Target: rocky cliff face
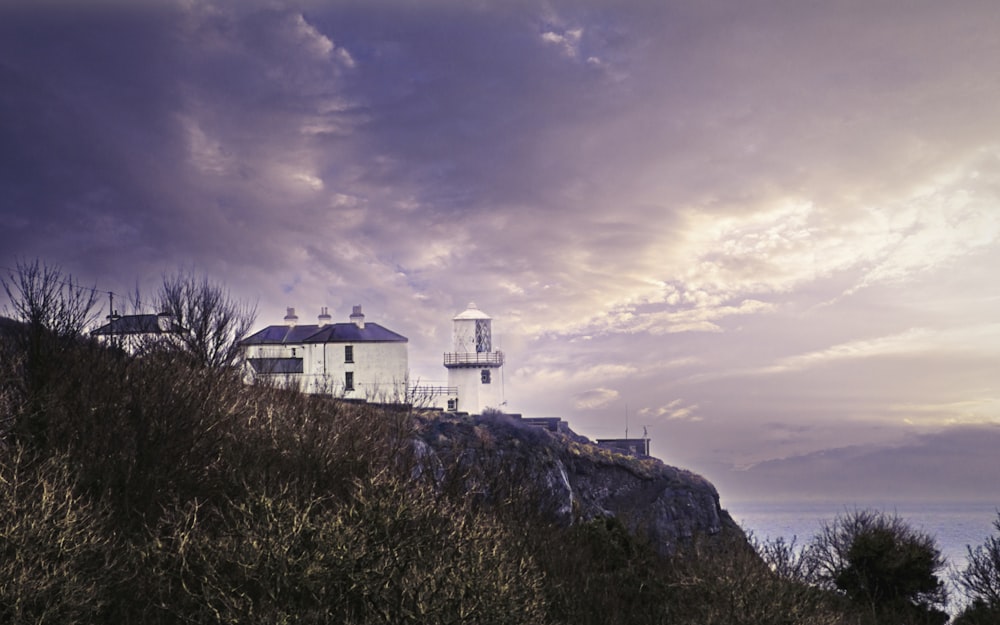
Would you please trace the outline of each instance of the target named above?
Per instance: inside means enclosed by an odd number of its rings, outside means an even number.
[[[418,417],[418,454],[425,459],[421,465],[433,471],[437,482],[455,484],[474,497],[483,497],[501,505],[514,489],[528,494],[542,512],[567,525],[603,516],[616,516],[637,535],[648,539],[664,553],[697,535],[716,535],[726,528],[739,529],[725,510],[721,509],[716,488],[701,476],[685,470],[669,466],[654,458],[639,459],[610,452],[571,432],[556,433],[528,425],[507,416],[461,417],[444,415]]]

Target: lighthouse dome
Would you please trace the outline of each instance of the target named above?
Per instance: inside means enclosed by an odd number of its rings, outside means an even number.
[[[470,302],[467,307],[467,309],[453,318],[454,321],[463,320],[488,320],[492,318],[484,312],[478,309],[475,303]]]

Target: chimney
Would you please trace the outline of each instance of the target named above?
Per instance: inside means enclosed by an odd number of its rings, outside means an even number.
[[[293,327],[297,324],[298,318],[295,313],[295,309],[292,307],[288,307],[286,316],[284,318],[285,323],[289,326]]]
[[[172,315],[168,312],[161,312],[157,314],[157,323],[158,329],[162,332],[169,332],[171,329],[172,323]]]
[[[354,305],[352,313],[350,317],[350,321],[354,323],[359,329],[364,329],[365,325],[365,317],[362,311],[362,305]]]
[[[332,318],[328,311],[328,307],[322,307],[320,313],[318,317],[318,323],[319,327],[323,327],[331,322]]]

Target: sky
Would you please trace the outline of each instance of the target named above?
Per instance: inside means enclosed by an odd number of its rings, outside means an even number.
[[[558,416],[590,438],[650,435],[653,455],[709,477],[725,499],[776,496],[1000,497],[1000,329],[1000,2],[982,1],[623,0],[233,1],[70,2],[5,0],[0,8],[0,266],[35,257],[115,294],[153,290],[164,275],[183,268],[205,273],[258,307],[258,327],[280,322],[290,305],[305,323],[325,306],[342,322],[359,303],[368,318],[408,337],[411,376],[422,383],[445,384],[441,355],[450,348],[451,318],[473,301],[493,318],[495,341],[507,354],[502,379],[508,410],[530,416]],[[832,482],[830,458],[856,470]]]

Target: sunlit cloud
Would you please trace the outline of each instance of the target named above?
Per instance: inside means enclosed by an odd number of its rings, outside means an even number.
[[[550,31],[542,33],[541,37],[544,42],[555,45],[568,57],[575,58],[579,57],[579,46],[583,30],[579,28],[567,30],[561,33]]]
[[[875,265],[868,270],[855,288],[865,288],[879,283],[904,281],[915,274],[944,266],[1000,241],[1000,211],[996,210],[995,197],[981,195],[970,189],[985,183],[996,187],[1000,180],[984,181],[980,172],[984,169],[995,170],[1000,161],[995,153],[976,156],[974,162],[923,186],[917,195],[905,199],[896,210],[891,211],[882,229],[885,234],[884,245],[874,259]]]
[[[328,58],[335,48],[334,44],[329,38],[322,34],[312,25],[307,22],[302,14],[297,14],[289,17],[289,23],[295,37],[302,43],[303,47],[309,49],[319,56]]]
[[[910,329],[902,333],[865,340],[852,341],[832,346],[822,350],[793,356],[783,359],[772,367],[765,369],[766,373],[801,369],[835,361],[914,353],[928,348],[927,339],[932,335],[927,329]]]
[[[607,405],[619,397],[619,392],[614,389],[602,388],[591,389],[574,395],[574,406],[578,409],[589,410],[599,408]]]
[[[301,183],[314,190],[321,190],[324,186],[322,180],[316,176],[308,173],[300,172],[291,174],[291,178],[295,181]]]
[[[516,376],[540,388],[553,384],[586,384],[623,378],[637,373],[638,369],[635,365],[625,364],[600,364],[592,365],[568,362],[557,359],[540,356],[531,359],[531,364],[519,367],[513,372]]]
[[[862,339],[834,345],[824,349],[783,358],[773,365],[760,369],[760,373],[776,373],[803,369],[838,361],[929,353],[945,353],[963,351],[973,353],[980,352],[986,355],[994,355],[994,345],[1000,345],[1000,324],[985,324],[976,326],[937,330],[922,328],[912,328],[900,333],[868,339]]]
[[[189,158],[191,162],[197,169],[206,174],[224,174],[230,169],[232,160],[226,153],[220,141],[211,138],[205,133],[196,120],[188,116],[181,116],[180,122],[185,132],[187,141]]]
[[[667,420],[678,420],[701,421],[702,417],[696,412],[698,409],[698,404],[688,404],[682,399],[676,399],[666,404],[655,408],[644,407],[637,411],[638,416],[659,418],[661,417]]]
[[[982,397],[950,402],[902,403],[890,406],[888,410],[903,416],[903,421],[909,425],[934,426],[981,425],[1000,424],[1000,399],[993,397]]]

